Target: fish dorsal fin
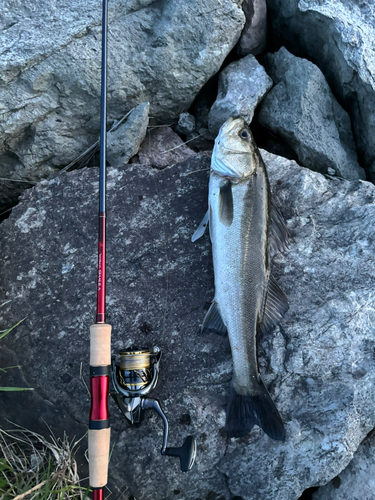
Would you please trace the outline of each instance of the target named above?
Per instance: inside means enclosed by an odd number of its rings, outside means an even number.
[[[289,241],[290,235],[288,230],[284,219],[282,215],[276,206],[272,205],[271,212],[270,240],[270,251],[272,255],[285,250],[288,248]]]
[[[263,333],[267,333],[271,331],[279,323],[289,307],[288,301],[286,296],[272,276],[270,276],[268,286],[262,321],[259,327]]]
[[[216,301],[214,300],[211,305],[204,318],[201,330],[203,334],[213,332],[222,335],[226,334],[227,329],[221,317]]]
[[[219,217],[221,222],[228,227],[231,226],[233,219],[233,205],[232,184],[230,181],[228,181],[220,187],[219,200]]]
[[[209,210],[207,210],[207,211],[203,218],[198,227],[194,233],[191,239],[192,242],[194,242],[200,238],[204,233],[206,229],[209,222]]]

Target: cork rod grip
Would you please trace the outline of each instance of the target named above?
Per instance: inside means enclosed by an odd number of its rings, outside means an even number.
[[[91,325],[90,330],[90,366],[94,367],[103,366],[109,366],[111,363],[111,325],[103,323],[104,324],[95,324]]]
[[[96,488],[102,488],[107,484],[110,441],[110,428],[97,430],[89,429],[88,434],[89,471],[90,486]]]
[[[111,361],[111,325],[101,323],[90,326],[90,360],[91,376],[90,381],[91,403],[88,437],[89,471],[89,482],[91,487],[96,488],[103,488],[107,483],[110,440],[110,426],[108,406],[109,386],[109,372]],[[96,373],[92,371],[96,369]]]

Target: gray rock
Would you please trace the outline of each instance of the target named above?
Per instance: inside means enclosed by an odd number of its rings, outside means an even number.
[[[58,2],[47,0],[23,3],[6,0],[2,5],[0,44],[0,98],[2,117],[0,124],[0,177],[25,179],[39,181],[69,163],[98,139],[100,114],[101,6],[97,1],[69,0]],[[182,110],[188,109],[200,89],[210,77],[219,70],[225,58],[237,42],[246,19],[237,0],[225,0],[219,5],[213,0],[204,3],[194,0],[187,5],[185,0],[132,0],[128,2],[115,0],[109,4],[108,67],[108,123],[118,120],[128,111],[142,102],[150,102],[151,115],[163,123],[176,118]]]
[[[170,127],[164,126],[162,127],[151,128],[140,148],[138,156],[134,160],[142,165],[154,168],[162,169],[166,167],[183,161],[195,155],[195,154]]]
[[[249,54],[257,55],[262,53],[265,50],[267,38],[267,7],[266,0],[245,0],[242,4],[242,8],[244,11],[246,18],[246,23],[236,48],[237,53],[242,56]]]
[[[323,74],[317,66],[305,59],[295,57],[283,47],[274,54],[268,54],[265,58],[265,68],[276,84],[266,97],[262,103],[259,115],[259,122],[283,138],[297,153],[300,163],[304,166],[323,173],[333,172],[337,175],[349,179],[365,179],[365,173],[358,163],[354,140],[352,136],[350,119],[348,115],[338,103],[333,95]]]
[[[124,124],[120,125],[117,129],[107,135],[107,158],[110,164],[114,166],[117,164],[126,164],[132,157],[138,153],[141,144],[144,140],[146,135],[149,122],[149,103],[142,103],[133,110]]]
[[[180,134],[188,135],[192,133],[195,129],[195,117],[192,115],[186,112],[187,113],[181,113],[179,117],[178,123],[176,127],[176,132]]]
[[[253,117],[255,109],[266,93],[272,86],[272,81],[265,71],[263,67],[259,64],[252,54],[230,64],[220,73],[217,99],[211,108],[208,117],[208,125],[211,133],[217,135],[222,124],[231,116],[240,116],[250,123]]]
[[[0,178],[0,215],[5,212],[9,209],[16,204],[19,197],[23,193],[25,189],[29,188],[36,184],[36,182],[23,180],[17,180],[10,178]]]
[[[287,221],[292,236],[289,253],[273,260],[273,274],[289,298],[290,309],[273,334],[260,338],[259,359],[261,372],[287,426],[286,443],[272,441],[257,427],[244,439],[227,439],[223,430],[232,369],[228,339],[212,334],[201,336],[198,330],[214,292],[210,244],[208,234],[194,245],[189,241],[207,207],[208,155],[196,155],[183,163],[158,171],[134,164],[108,169],[108,251],[107,322],[113,325],[112,350],[116,352],[132,343],[146,346],[159,345],[163,350],[160,381],[153,395],[160,399],[170,420],[170,446],[180,445],[187,434],[194,434],[198,441],[197,463],[188,474],[182,474],[175,459],[160,456],[162,422],[151,413],[139,429],[129,428],[111,403],[112,443],[114,447],[110,467],[110,485],[112,492],[126,489],[125,498],[152,498],[159,500],[210,498],[256,500],[263,499],[296,500],[307,487],[327,483],[348,464],[361,441],[375,425],[375,390],[374,341],[375,235],[375,185],[361,181],[330,180],[289,160],[262,152],[268,168],[273,195]],[[2,250],[0,302],[7,297],[13,301],[0,310],[0,331],[25,316],[26,320],[2,341],[2,352],[14,353],[8,362],[22,366],[22,380],[36,389],[27,398],[39,397],[59,416],[63,411],[81,427],[87,428],[89,397],[79,375],[82,361],[84,380],[88,380],[89,326],[95,318],[96,290],[98,169],[85,169],[59,175],[27,191],[9,218],[0,225],[0,246]],[[36,411],[32,399],[28,399],[21,418]],[[14,412],[10,399],[0,412],[3,418]]]
[[[375,465],[374,453],[375,445],[375,434],[373,433],[361,443],[352,460],[346,468],[335,478],[326,485],[322,487],[312,495],[313,500],[373,500],[375,484],[374,485]]]
[[[282,44],[295,54],[307,57],[320,67],[340,102],[350,114],[353,125],[353,130],[360,157],[371,179],[375,182],[375,144],[373,139],[375,135],[375,66],[373,54],[375,49],[375,2],[338,0],[327,0],[323,2],[312,0],[267,0],[268,14],[272,27],[270,36],[278,45]]]

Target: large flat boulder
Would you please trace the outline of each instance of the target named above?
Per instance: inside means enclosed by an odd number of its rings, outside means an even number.
[[[150,412],[140,429],[130,429],[115,406],[111,404],[112,441],[114,448],[110,465],[110,488],[115,491],[126,491],[127,497],[164,499],[260,499],[297,500],[306,488],[327,483],[349,463],[362,440],[375,425],[374,305],[375,267],[374,245],[375,185],[362,181],[330,180],[293,162],[264,152],[274,197],[290,228],[291,241],[288,253],[273,260],[273,274],[289,298],[290,309],[272,334],[259,339],[259,360],[262,376],[286,424],[286,443],[272,441],[256,426],[246,438],[228,439],[224,433],[225,410],[232,372],[229,340],[213,334],[202,336],[199,328],[214,293],[211,248],[208,234],[192,245],[190,238],[206,210],[209,156],[202,153],[161,171],[134,164],[108,169],[108,323],[113,325],[112,352],[131,345],[160,346],[163,352],[160,381],[153,395],[159,398],[170,421],[170,446],[179,446],[188,433],[198,437],[197,461],[190,473],[182,474],[175,459],[160,456],[162,421]],[[0,301],[13,300],[0,310],[0,330],[27,317],[9,336],[1,340],[11,363],[22,365],[22,383],[35,388],[28,396],[41,398],[58,414],[65,413],[69,433],[69,418],[82,428],[88,427],[89,395],[80,378],[81,362],[86,383],[89,376],[89,327],[95,317],[96,290],[98,171],[92,168],[62,174],[42,182],[24,194],[20,203],[0,226],[0,245],[2,250]],[[3,419],[14,410],[10,402],[2,407]],[[23,412],[35,412],[30,399]]]

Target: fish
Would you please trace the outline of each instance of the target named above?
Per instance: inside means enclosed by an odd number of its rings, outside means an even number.
[[[222,126],[216,139],[212,155],[209,184],[208,210],[193,236],[192,242],[201,237],[208,225],[212,248],[215,290],[214,299],[203,321],[202,333],[215,332],[224,335],[228,333],[233,362],[233,373],[226,415],[226,429],[228,437],[241,437],[247,435],[254,426],[258,424],[271,439],[284,441],[286,433],[283,421],[259,374],[257,354],[257,337],[260,332],[267,334],[279,323],[289,307],[287,298],[273,277],[270,268],[270,259],[275,253],[284,251],[288,247],[289,233],[280,211],[272,204],[267,170],[247,123],[241,118],[230,117]]]

